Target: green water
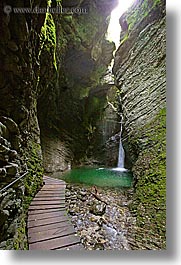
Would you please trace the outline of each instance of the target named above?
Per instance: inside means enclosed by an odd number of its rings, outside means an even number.
[[[131,187],[132,183],[132,179],[133,177],[131,172],[127,171],[122,172],[120,171],[116,171],[109,169],[103,168],[105,169],[89,168],[76,168],[78,169],[73,169],[65,173],[61,178],[62,179],[69,183],[81,184],[90,185],[90,186],[95,185],[101,187]]]

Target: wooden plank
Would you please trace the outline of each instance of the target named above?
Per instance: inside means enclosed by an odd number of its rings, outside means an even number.
[[[28,215],[28,221],[35,220],[35,219],[37,220],[41,220],[53,217],[67,216],[67,213],[64,211],[55,211],[57,212],[52,212],[42,213],[32,214],[32,213]]]
[[[65,201],[65,197],[64,196],[58,197],[60,196],[55,197],[51,196],[43,196],[43,195],[38,197],[34,196],[36,197],[32,200],[35,201],[50,201],[55,200],[56,201],[60,200],[61,201]]]
[[[63,181],[57,181],[45,179],[43,179],[44,184],[47,185],[55,185],[60,186],[64,186],[67,184]]]
[[[44,194],[46,195],[47,194],[51,194],[51,196],[56,195],[60,196],[61,195],[65,195],[65,189],[60,190],[56,191],[58,190],[51,191],[51,190],[48,191],[44,190],[40,190],[36,195],[36,196]]]
[[[56,193],[56,194],[60,193],[64,193],[65,192],[65,188],[43,188],[39,191],[41,192],[45,192],[49,193],[47,192],[52,193]]]
[[[60,185],[61,186],[66,185],[65,182],[57,182],[46,180],[44,180],[44,184],[47,185],[55,185],[59,186]]]
[[[66,184],[64,181],[44,176],[43,179],[45,184],[37,194],[31,203],[29,207],[28,214],[28,224],[27,222],[29,249],[31,250],[35,249],[39,250],[72,249],[81,249],[80,238],[75,236],[75,231],[69,219],[65,210],[65,190]]]
[[[40,190],[41,191],[39,192],[44,191],[42,192],[47,191],[51,193],[56,192],[57,193],[65,190],[65,187],[54,188],[50,188],[46,187],[46,184],[45,187],[44,187]]]
[[[65,200],[56,200],[50,199],[52,200],[45,200],[47,201],[43,200],[45,201],[40,200],[36,201],[38,200],[33,200],[30,205],[30,206],[37,205],[44,205],[42,206],[49,205],[59,205],[59,204],[63,205],[61,204],[65,205]]]
[[[60,202],[65,201],[65,197],[61,196],[63,197],[57,197],[59,196],[55,197],[47,196],[41,196],[43,197],[38,197],[34,198],[32,202],[30,203],[37,202],[35,203],[40,202],[46,202],[44,203],[49,202],[53,202],[53,200],[56,204],[56,202]]]
[[[45,187],[48,188],[59,188],[67,186],[64,184],[66,183],[53,183],[55,182],[51,183],[45,184]]]
[[[30,244],[33,243],[42,241],[46,240],[60,237],[70,235],[75,233],[75,232],[72,226],[65,226],[61,228],[56,228],[51,230],[38,232],[39,233],[33,233],[29,236],[28,240]]]
[[[28,220],[27,227],[29,228],[41,226],[48,225],[48,224],[52,224],[64,221],[68,221],[68,217],[63,215],[62,216],[56,217],[50,217],[46,219],[38,220],[36,219],[32,220]],[[41,227],[40,228],[41,230]]]
[[[37,209],[39,210],[33,209],[32,210],[30,209],[29,208],[28,215],[32,215],[44,213],[59,212],[65,212],[65,208],[63,206],[62,208],[56,209]]]
[[[65,205],[30,205],[29,208],[29,210],[38,210],[53,209],[58,209],[65,208]]]
[[[43,179],[43,181],[47,184],[51,184],[49,185],[53,184],[55,185],[58,184],[56,185],[62,184],[60,185],[64,184],[65,186],[65,182],[63,181],[58,181],[46,179]]]
[[[56,196],[61,197],[65,196],[65,192],[59,192],[57,193],[53,192],[55,193],[51,192],[40,192],[42,193],[38,193],[35,197],[35,198],[40,197],[46,196],[49,197],[47,196],[53,197],[51,196],[58,197]]]
[[[40,192],[39,194],[35,196],[35,198],[44,196],[51,197],[49,196],[54,197],[58,197],[56,196],[61,197],[65,197],[65,193],[61,192],[63,193],[59,192],[52,192],[54,193],[50,192]]]
[[[73,244],[80,243],[80,242],[79,238],[73,235],[67,235],[69,236],[61,237],[56,239],[52,239],[40,242],[34,243],[29,245],[29,249],[32,250],[38,250],[36,249],[43,250],[52,250],[56,249],[60,247],[68,246]]]
[[[45,180],[47,186],[48,185],[53,186],[51,185],[56,186],[54,185],[59,186],[64,186],[67,184],[64,182],[59,182],[61,181],[57,182],[53,181]]]
[[[41,189],[40,191],[47,190],[55,190],[59,191],[60,189],[60,191],[65,190],[65,187],[63,185],[59,185],[56,187],[51,186],[53,187],[50,186],[52,185],[48,185],[47,187],[46,183]]]
[[[53,190],[49,190],[47,191],[46,189],[42,190],[44,189],[40,190],[38,194],[45,194],[49,193],[53,195],[54,194],[65,194],[65,189],[55,190],[57,189]]]
[[[54,190],[59,191],[66,189],[65,188],[65,186],[61,185],[56,186],[52,185],[53,186],[49,185],[44,185],[41,189],[40,191],[48,190],[53,191],[51,190],[56,191]]]
[[[49,198],[51,198],[57,200],[57,199],[62,200],[64,199],[65,201],[65,195],[62,194],[61,196],[55,195],[56,196],[48,195],[49,194],[43,195],[44,194],[37,196],[34,197],[34,200],[49,200]]]
[[[44,175],[43,178],[44,178],[57,181],[64,181],[60,179],[47,176]]]
[[[58,182],[46,180],[43,181],[45,185],[54,185],[61,186],[66,185],[65,182]]]
[[[70,221],[68,220],[64,220],[66,221],[62,221],[57,223],[49,224],[43,226],[42,225],[40,230],[40,227],[30,227],[28,230],[28,235],[32,234],[30,233],[35,233],[39,232],[37,233],[44,231],[53,230],[51,229],[61,228],[66,226],[68,227],[72,225]]]
[[[49,191],[50,193],[54,192],[58,193],[59,192],[65,191],[65,187],[60,187],[54,188],[46,187],[46,184],[40,191],[40,192]]]
[[[59,181],[64,182],[64,181],[60,179],[47,176],[43,176],[43,179],[46,179],[54,181]]]

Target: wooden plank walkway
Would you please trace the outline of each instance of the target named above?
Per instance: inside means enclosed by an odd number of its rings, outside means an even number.
[[[28,221],[27,225],[28,231],[28,236],[29,250],[79,250],[83,248],[80,242],[80,237],[76,236],[75,231],[67,215],[65,204],[65,189],[66,185],[64,181],[45,176],[43,177],[44,185],[42,188],[37,194],[33,200],[29,207],[28,214]]]

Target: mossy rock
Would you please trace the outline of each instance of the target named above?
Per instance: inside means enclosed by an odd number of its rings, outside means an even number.
[[[136,215],[137,219],[138,233],[142,236],[142,240],[145,239],[147,243],[154,248],[165,249],[166,247],[166,109],[162,109],[158,115],[148,124],[143,127],[134,137],[134,141],[137,142],[143,137],[148,139],[147,143],[142,149],[139,154],[136,162],[133,168],[133,172],[136,178],[135,187],[135,191],[133,203],[131,207],[132,212]]]

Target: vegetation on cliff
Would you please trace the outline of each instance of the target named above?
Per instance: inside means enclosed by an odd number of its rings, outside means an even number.
[[[17,173],[28,171],[27,176],[7,191],[0,194],[0,227],[1,231],[0,242],[0,249],[28,249],[26,225],[27,212],[30,202],[42,184],[43,171],[51,172],[68,170],[70,164],[75,165],[86,162],[91,163],[93,159],[100,159],[96,163],[103,163],[110,166],[115,166],[117,159],[120,125],[120,116],[110,107],[109,100],[124,114],[124,145],[127,155],[131,159],[129,165],[134,174],[134,193],[129,206],[133,215],[136,219],[136,229],[131,230],[135,240],[150,249],[166,249],[166,125],[165,90],[165,0],[139,0],[122,17],[127,20],[128,28],[121,36],[121,43],[115,57],[114,69],[116,89],[113,83],[107,81],[104,77],[108,74],[107,69],[111,62],[115,45],[105,39],[110,13],[116,1],[102,0],[87,1],[83,0],[76,0],[76,6],[87,8],[88,13],[82,14],[32,14],[1,14],[1,37],[0,54],[2,58],[0,80],[1,103],[0,110],[0,184],[2,188],[16,178]],[[71,6],[73,1],[59,1],[35,0],[32,5],[56,6],[57,4],[63,7]],[[24,7],[24,1],[20,0],[18,4]],[[13,1],[9,0],[9,4],[14,6]],[[8,121],[13,128],[8,128]],[[106,151],[108,156],[103,157]]]
[[[114,69],[116,84],[121,94],[121,106],[124,118],[124,125],[123,142],[126,152],[129,157],[129,162],[134,174],[134,184],[135,192],[133,196],[133,201],[130,207],[136,217],[137,223],[137,229],[134,231],[135,235],[135,241],[140,243],[150,249],[166,249],[166,112],[165,108],[166,104],[166,66],[165,62],[166,48],[165,1],[142,1],[140,0],[127,11],[123,16],[127,21],[129,25],[128,31],[126,37],[122,36],[122,42],[116,54]]]
[[[129,137],[130,146],[134,141],[134,145],[139,146],[139,154],[133,168],[133,172],[136,178],[135,183],[135,192],[133,196],[134,201],[132,204],[131,208],[137,219],[138,231],[136,231],[135,236],[136,241],[138,241],[153,247],[165,249],[166,247],[166,110],[162,109],[154,119],[154,120],[144,126],[140,131]],[[142,140],[142,146],[140,145]]]

